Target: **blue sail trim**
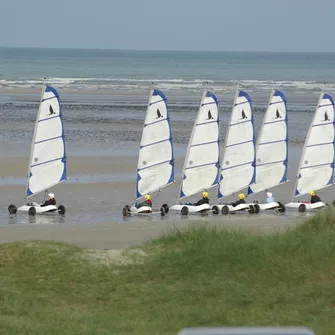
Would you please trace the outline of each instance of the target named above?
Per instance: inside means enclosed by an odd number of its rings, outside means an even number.
[[[201,108],[203,106],[214,104],[216,104],[216,102],[207,102],[209,103],[205,103],[201,104]]]
[[[285,119],[280,119],[282,120],[278,120],[266,122],[263,124],[266,125],[276,123],[285,122]]]
[[[312,124],[312,128],[315,127],[326,126],[333,125],[333,122],[328,122],[326,123],[321,123],[313,125]]]
[[[218,120],[213,120],[215,121],[204,122],[196,124],[196,126],[200,126],[209,124],[214,123],[218,123]]]
[[[31,165],[31,168],[42,165],[52,162],[60,160],[61,160],[65,157],[61,157],[54,159],[39,163]]]
[[[47,118],[41,119],[37,122],[40,122],[47,121],[51,119],[57,118],[60,116],[58,115],[54,116]]]
[[[147,124],[144,124],[144,127],[150,126],[158,123],[163,122],[169,119],[167,118],[163,118],[165,119],[161,119]]]
[[[243,166],[253,164],[254,162],[255,161],[251,161],[249,162],[243,163],[229,167],[225,168],[222,168],[222,171],[228,170],[234,168]]]
[[[282,139],[284,140],[278,140],[266,142],[261,143],[257,144],[260,146],[261,145],[274,144],[275,143],[286,142],[286,139]]]
[[[306,148],[318,146],[322,146],[327,145],[334,144],[334,142],[326,142],[322,143],[315,144],[309,145],[307,145]]]
[[[245,144],[248,143],[253,143],[253,140],[249,140],[247,141],[241,142],[234,144],[226,145],[226,148],[231,147],[232,147]]]
[[[212,162],[204,164],[201,164],[199,165],[186,168],[185,171],[188,170],[201,167],[212,165],[217,166],[217,160],[216,162]]]
[[[213,98],[213,99],[217,105],[218,103],[218,101],[216,95],[209,91],[207,91],[206,96],[206,97],[210,97]]]
[[[205,142],[197,144],[195,144],[189,147],[195,147],[205,145],[217,143],[217,140],[213,141],[207,142]]]
[[[59,97],[57,96],[53,96],[48,98],[42,99],[42,102],[46,102],[44,101],[55,99]]]
[[[144,145],[140,146],[140,149],[150,146],[158,144],[169,141],[171,140],[168,138],[166,139],[165,139],[158,141],[154,142]]]
[[[245,120],[247,121],[238,122],[231,124],[230,127],[238,125],[245,123],[252,122],[251,120]]]
[[[35,142],[33,143],[35,144],[39,144],[45,142],[51,141],[57,139],[62,138],[62,134],[61,136],[57,136],[52,138],[50,138],[43,140]]]
[[[328,162],[326,163],[318,164],[310,166],[305,167],[301,167],[300,171],[301,170],[312,168],[323,166],[325,166],[330,165],[328,166],[332,167],[333,162]]]

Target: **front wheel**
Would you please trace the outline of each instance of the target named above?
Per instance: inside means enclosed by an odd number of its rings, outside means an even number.
[[[164,211],[166,215],[169,211],[169,206],[167,204],[163,204],[162,207],[163,209],[164,207]]]
[[[28,213],[29,215],[34,216],[36,215],[36,208],[33,206],[29,208]]]
[[[259,214],[260,210],[260,205],[257,203],[254,204],[255,214]]]
[[[63,205],[59,205],[58,208],[58,213],[62,215],[65,214],[66,210],[65,206]]]
[[[8,208],[9,213],[11,214],[15,214],[17,211],[17,207],[15,205],[11,204]]]
[[[222,207],[221,211],[223,215],[228,215],[229,213],[229,207],[225,205],[225,206]]]
[[[298,210],[298,211],[302,213],[306,211],[306,205],[304,204],[300,204]]]
[[[255,209],[254,205],[250,205],[248,210],[249,214],[254,214],[255,213]]]
[[[219,207],[216,205],[215,204],[212,208],[212,212],[214,215],[218,215],[219,213]]]
[[[285,211],[286,210],[284,205],[280,202],[278,202],[279,207],[277,208],[279,209],[277,209],[279,213],[284,213]]]
[[[188,215],[189,211],[188,207],[187,206],[183,206],[185,207],[182,207],[181,211],[181,215],[185,216]]]

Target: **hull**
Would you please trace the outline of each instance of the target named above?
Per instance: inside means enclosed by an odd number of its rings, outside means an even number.
[[[299,211],[300,212],[310,211],[317,210],[317,209],[325,207],[327,205],[323,202],[319,202],[311,204],[311,203],[293,202],[289,202],[291,203],[288,203],[284,206],[288,209],[294,209]]]
[[[151,207],[147,206],[143,206],[139,208],[134,207],[136,206],[131,206],[127,205],[123,208],[122,213],[124,217],[130,216],[143,215],[155,215],[160,214],[161,216],[165,216],[165,214],[169,212],[169,208],[168,205],[164,204],[163,204],[159,211],[153,211],[153,209]]]
[[[222,205],[222,204],[217,205],[213,205],[211,209],[213,214],[218,215],[216,214],[222,213],[220,214],[226,215],[230,213],[235,213],[248,211],[251,214],[257,213],[259,212],[259,208],[258,204],[249,204],[245,203],[247,204],[240,204],[234,207],[231,205],[226,204]]]
[[[29,205],[24,205],[17,208],[17,207],[13,204],[8,207],[8,210],[10,214],[23,213],[27,213],[30,215],[42,214],[51,213],[65,214],[66,210],[66,209],[63,205],[59,205],[58,207],[54,205],[44,206],[45,207]]]
[[[175,205],[169,208],[174,211],[178,211],[182,214],[181,215],[195,214],[200,213],[206,213],[211,210],[211,206],[208,204],[204,204],[199,206],[185,205]]]

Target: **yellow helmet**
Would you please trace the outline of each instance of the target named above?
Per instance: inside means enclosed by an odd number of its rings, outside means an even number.
[[[144,199],[146,200],[150,200],[151,198],[152,197],[148,194],[146,195],[145,195]]]
[[[202,197],[204,198],[208,198],[208,192],[204,191],[202,193]]]
[[[317,195],[316,194],[314,190],[310,190],[312,191],[309,191],[309,195],[313,196]]]
[[[245,197],[245,195],[241,193],[238,195],[239,199],[243,200]]]

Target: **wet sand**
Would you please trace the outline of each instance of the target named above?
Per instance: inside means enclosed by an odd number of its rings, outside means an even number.
[[[70,243],[80,247],[92,249],[124,249],[147,241],[164,233],[168,233],[176,229],[183,229],[194,226],[223,227],[230,229],[237,229],[254,233],[271,233],[282,232],[288,229],[294,229],[297,225],[302,223],[303,219],[287,219],[283,216],[275,217],[264,216],[250,217],[241,215],[231,219],[211,220],[210,217],[194,220],[190,219],[186,220],[177,220],[173,222],[162,220],[159,224],[142,220],[138,218],[134,222],[127,224],[114,224],[63,226],[65,225],[49,226],[38,226],[34,225],[17,227],[12,227],[8,226],[0,228],[0,244],[28,240],[46,240]]]

